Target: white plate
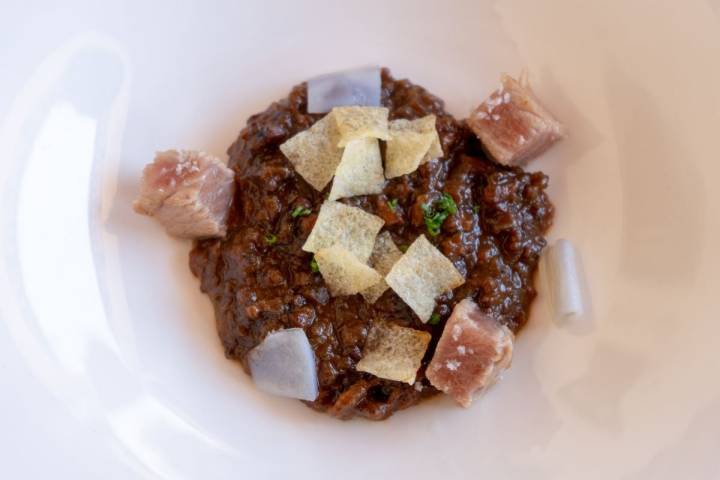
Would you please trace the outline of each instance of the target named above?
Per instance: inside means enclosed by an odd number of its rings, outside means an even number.
[[[720,207],[718,140],[720,120],[720,33],[717,2],[629,1],[598,2],[509,0],[482,2],[460,2],[259,2],[87,2],[29,7],[27,2],[4,2],[0,16],[0,145],[2,172],[0,191],[0,476],[4,478],[373,478],[446,478],[575,479],[716,478],[720,477],[719,282]],[[595,321],[579,329],[558,328],[547,319],[543,291],[517,344],[514,366],[501,384],[468,411],[438,397],[380,423],[336,421],[290,401],[258,394],[236,364],[225,360],[215,332],[212,309],[186,266],[189,243],[167,238],[155,224],[130,212],[140,170],[156,149],[191,146],[222,155],[247,118],[311,75],[373,62],[385,65],[445,98],[450,111],[462,117],[495,86],[499,72],[531,67],[539,94],[571,129],[571,137],[531,166],[549,173],[558,218],[550,236],[572,238],[582,251],[593,296]]]

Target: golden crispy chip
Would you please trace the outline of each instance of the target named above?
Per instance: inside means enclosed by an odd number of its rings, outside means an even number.
[[[385,177],[389,179],[411,173],[415,171],[425,158],[432,142],[430,135],[406,130],[398,130],[391,127],[391,139],[387,142],[385,168]]]
[[[383,322],[375,325],[370,332],[363,353],[363,357],[356,366],[357,370],[369,373],[381,378],[413,384],[432,335],[426,332],[400,326],[390,323]]]
[[[334,107],[330,114],[335,120],[339,135],[338,146],[343,147],[353,140],[370,137],[387,140],[389,135],[388,130],[388,116],[389,112],[388,108],[382,107],[352,106]]]
[[[447,258],[422,235],[413,242],[406,252],[395,264],[385,278],[388,284],[418,316],[424,323],[430,319],[435,306],[435,300],[438,296],[463,284],[464,280],[451,261]]]
[[[302,249],[308,252],[316,252],[321,249],[339,244],[355,255],[360,262],[366,263],[370,256],[375,242],[376,237],[384,222],[381,218],[366,212],[361,209],[333,201],[325,201],[321,207],[315,224]]]
[[[354,254],[338,244],[319,250],[314,254],[321,274],[329,289],[332,296],[352,295],[358,293],[379,282],[382,278],[380,274],[370,267],[359,261]]]
[[[358,195],[377,194],[382,192],[385,180],[383,173],[382,162],[378,140],[374,138],[362,138],[349,142],[346,146],[340,163],[337,168],[329,196],[329,201]]]
[[[280,145],[280,149],[300,175],[317,190],[321,191],[331,180],[342,157],[342,149],[337,146],[340,137],[335,120],[330,115],[326,115],[306,130],[299,133]]]
[[[444,154],[436,127],[436,116],[431,114],[416,120],[419,130],[424,133],[428,133],[433,136],[433,140],[427,153],[421,162],[421,164],[425,163],[430,160],[442,157]]]
[[[399,119],[390,122],[389,127],[390,137],[387,141],[385,178],[392,178],[410,173],[416,170],[420,164],[443,155],[442,149],[435,125],[435,115],[429,115],[420,119],[412,120]]]
[[[369,260],[369,265],[377,271],[380,275],[384,276],[388,274],[396,262],[402,257],[402,253],[397,247],[393,241],[390,233],[386,231],[377,236],[373,250]],[[368,303],[375,303],[382,295],[388,287],[389,287],[383,278],[381,281],[360,293]]]

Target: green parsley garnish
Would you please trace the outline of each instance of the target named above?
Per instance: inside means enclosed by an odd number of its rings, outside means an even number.
[[[424,204],[421,206],[424,214],[424,220],[429,234],[434,237],[440,233],[443,222],[451,215],[455,214],[457,211],[457,207],[452,197],[443,191],[441,198],[434,202],[434,204]]]
[[[388,207],[392,210],[395,211],[398,205],[398,199],[391,199],[387,201],[387,203]]]
[[[432,314],[428,322],[429,324],[434,325],[438,324],[440,322],[441,318],[439,314],[433,313],[435,314]]]
[[[295,218],[309,215],[312,211],[311,209],[300,206],[294,208],[290,214],[291,218]]]
[[[409,246],[407,245],[401,245],[398,247],[400,251],[404,253],[408,250]]]
[[[278,239],[277,236],[271,233],[267,233],[269,234],[265,234],[264,239],[265,241],[268,245],[272,245],[276,243]]]
[[[310,263],[310,265],[311,271],[315,273],[319,272],[319,267],[315,258],[313,257]]]
[[[480,208],[480,206],[478,205],[474,205],[472,208],[473,211],[476,215],[479,212]]]

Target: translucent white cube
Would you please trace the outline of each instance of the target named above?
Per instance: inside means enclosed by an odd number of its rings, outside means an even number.
[[[367,67],[359,69],[333,73],[316,77],[308,81],[308,113],[323,113],[328,112],[335,106],[380,106],[381,96],[381,72],[379,67]]]
[[[316,399],[318,394],[318,383],[314,352],[304,331],[299,328],[292,328],[269,333],[263,341],[248,353],[248,361],[254,383],[259,390],[275,395],[311,401]]]

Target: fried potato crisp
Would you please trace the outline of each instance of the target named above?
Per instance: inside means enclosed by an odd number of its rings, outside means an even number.
[[[343,147],[347,145],[351,141],[362,138],[375,138],[387,140],[389,136],[388,127],[388,121],[389,109],[385,107],[347,106],[333,108],[330,114],[334,119],[339,133],[338,146]]]
[[[338,244],[355,255],[361,263],[366,263],[372,252],[376,237],[384,222],[381,218],[366,212],[359,208],[349,206],[333,201],[325,201],[321,207],[315,224],[302,249],[308,252],[316,252],[321,249]]]
[[[400,326],[386,322],[382,322],[375,325],[369,334],[364,350],[362,359],[358,363],[355,369],[386,379],[413,384],[416,378],[416,374],[431,338],[430,333]]]
[[[331,190],[328,199],[333,200],[360,195],[376,194],[381,193],[385,182],[378,139],[369,137],[351,141],[345,147],[341,161],[336,170]]]
[[[313,124],[310,128],[299,133],[280,145],[280,150],[288,159],[298,173],[312,186],[318,191],[322,191],[332,178],[341,159],[343,151],[338,145],[340,137],[336,122],[329,114]]]
[[[359,261],[355,255],[340,245],[336,245],[320,249],[314,254],[321,274],[332,296],[339,296],[356,294],[376,284],[382,280],[382,276],[369,266]]]
[[[435,307],[435,299],[440,295],[459,286],[464,283],[464,278],[457,270],[451,261],[446,257],[421,234],[413,243],[399,260],[395,263],[390,272],[386,275],[385,280],[388,284],[418,316],[423,322],[427,322],[430,318]]]
[[[444,155],[435,126],[435,115],[429,115],[422,118],[414,120],[397,119],[389,123],[389,129],[390,137],[387,142],[385,165],[385,175],[388,179],[414,172],[421,164]]]
[[[396,262],[402,257],[402,253],[398,248],[393,241],[390,233],[386,231],[377,236],[373,250],[369,260],[369,265],[377,271],[380,275],[384,276],[388,274]],[[375,303],[389,287],[383,278],[381,281],[360,293],[368,303]]]

